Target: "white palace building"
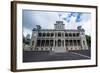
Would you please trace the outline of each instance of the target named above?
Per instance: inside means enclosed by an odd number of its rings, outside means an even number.
[[[31,51],[52,51],[56,53],[57,52],[67,52],[73,50],[88,50],[87,42],[86,39],[85,34],[85,30],[79,27],[76,28],[78,29],[65,29],[65,23],[64,25],[63,21],[56,21],[56,23],[54,25],[54,29],[40,29],[36,30],[38,29],[33,29],[32,31],[32,35],[30,44],[31,48]]]

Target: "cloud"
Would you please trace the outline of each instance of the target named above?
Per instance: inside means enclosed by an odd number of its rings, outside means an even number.
[[[70,22],[72,21],[70,21],[72,17],[74,18],[75,16],[75,22],[80,22],[81,20],[80,16],[81,16],[82,13],[80,12],[68,12],[66,15],[66,17],[62,18],[69,23]]]
[[[57,12],[43,11],[37,11],[27,10],[23,10],[23,26],[24,30],[23,28],[23,33],[27,34],[29,31],[30,35],[32,33],[32,29],[36,27],[36,25],[41,25],[42,29],[54,29],[54,23],[55,25],[56,21],[61,20],[63,21],[65,25],[65,29],[77,29],[77,26],[81,26],[80,25],[86,30],[86,34],[91,35],[91,14],[90,13],[76,12]]]
[[[69,13],[65,13],[67,14],[63,16],[63,20],[67,21],[65,23],[68,25],[65,25],[66,29],[77,29],[78,26],[82,26],[82,28],[84,28],[87,35],[91,35],[91,13],[86,13],[80,12],[82,13],[78,12],[67,12]]]
[[[32,31],[30,29],[24,28],[23,27],[23,32],[24,30],[23,34],[26,38],[27,35],[28,34],[32,35]]]
[[[56,12],[52,12],[38,11],[30,11],[24,10],[23,13],[23,23],[24,27],[29,28],[27,29],[32,29],[37,25],[42,25],[40,26],[44,29],[53,29],[54,27],[52,24],[56,23],[54,22],[58,20],[58,14]],[[47,27],[50,26],[52,27]]]

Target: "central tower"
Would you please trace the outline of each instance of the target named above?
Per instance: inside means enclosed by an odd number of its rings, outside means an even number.
[[[63,24],[63,21],[56,21],[56,23],[54,25],[54,29],[57,30],[64,30],[65,28],[65,24]]]
[[[54,25],[54,29],[57,30],[64,30],[65,28],[65,23],[64,25],[63,21],[61,17],[63,15],[59,14],[58,13],[59,19],[60,20],[56,21],[56,23]]]

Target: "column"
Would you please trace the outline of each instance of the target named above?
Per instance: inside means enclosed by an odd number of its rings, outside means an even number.
[[[49,46],[50,47],[50,38],[48,43],[49,43],[48,47]]]
[[[42,40],[40,40],[40,46],[41,48],[41,44]]]
[[[53,39],[53,47],[55,47],[55,39]]]
[[[62,40],[62,45],[64,48],[64,40]]]
[[[55,39],[55,41],[55,48],[56,46],[57,44]]]

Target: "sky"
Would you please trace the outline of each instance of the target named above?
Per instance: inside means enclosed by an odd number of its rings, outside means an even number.
[[[78,26],[83,26],[81,27],[85,30],[85,34],[90,35],[91,35],[91,13],[83,12],[78,12],[64,11],[65,12],[61,11],[60,12],[54,11],[50,12],[52,11],[41,11],[27,10],[23,10],[22,13],[22,18],[23,30],[23,34],[25,37],[28,33],[29,34],[31,35],[32,33],[32,29],[36,27],[36,25],[40,25],[42,28],[43,29],[54,29],[54,24],[57,23],[55,22],[60,20],[63,21],[65,25],[65,29],[77,29]]]

